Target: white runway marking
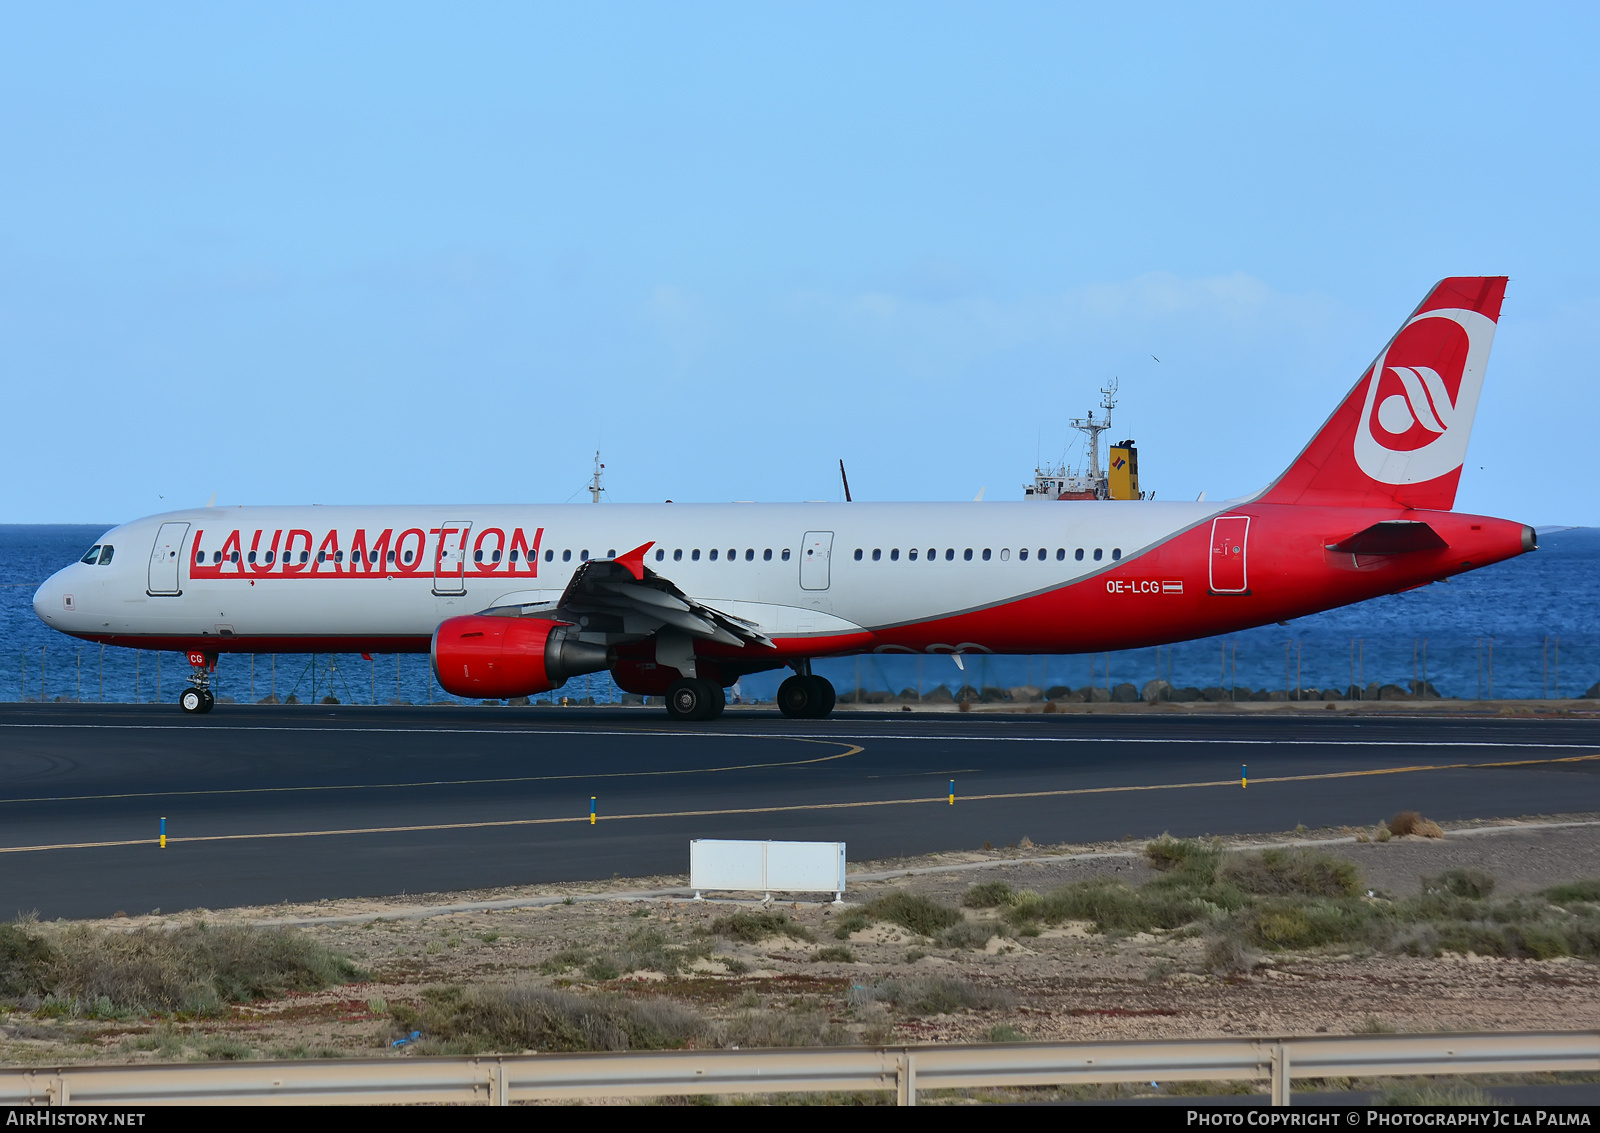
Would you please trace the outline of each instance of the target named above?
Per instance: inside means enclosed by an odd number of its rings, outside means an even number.
[[[56,723],[44,724],[0,723],[0,728],[49,729],[192,731],[196,734],[254,732],[495,736],[523,740],[538,736],[597,737],[649,737],[690,740],[723,739],[798,739],[855,742],[872,740],[1016,743],[1185,745],[1216,746],[1259,746],[1467,748],[1503,748],[1550,750],[1591,749],[1595,742],[1493,741],[1489,740],[1336,739],[1078,736],[1001,736],[982,734],[817,733],[759,732],[685,732],[672,730],[512,728],[414,728],[350,726],[287,726],[245,725],[234,727],[193,727],[182,723],[151,725]]]

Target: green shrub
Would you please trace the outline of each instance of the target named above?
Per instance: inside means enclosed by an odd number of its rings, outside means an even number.
[[[970,908],[992,908],[1010,904],[1014,896],[1012,888],[1008,883],[1001,881],[991,881],[972,886],[963,897],[963,905]]]
[[[959,911],[940,904],[922,895],[900,892],[892,892],[870,903],[862,910],[872,918],[898,924],[911,931],[926,936],[933,936],[963,920]]]
[[[1353,862],[1304,848],[1271,848],[1260,852],[1234,853],[1224,858],[1216,872],[1217,880],[1231,885],[1246,893],[1265,896],[1356,897],[1364,890],[1359,869]]]
[[[785,913],[776,911],[741,911],[713,920],[710,931],[715,935],[752,944],[774,936],[785,935],[804,941],[813,941],[815,936],[802,926],[795,923]]]
[[[941,947],[955,949],[983,949],[1001,927],[997,922],[991,920],[977,921],[962,921],[937,933],[935,937],[936,941]]]
[[[854,911],[844,915],[839,921],[834,930],[834,935],[837,939],[846,940],[855,932],[863,930],[871,924],[871,918],[861,911]]]
[[[814,954],[813,960],[817,962],[827,962],[854,963],[856,959],[854,952],[848,947],[835,945],[822,947]]]
[[[1540,895],[1555,904],[1565,904],[1571,902],[1593,902],[1600,903],[1600,879],[1590,878],[1552,887],[1542,891]]]
[[[1421,886],[1424,893],[1447,893],[1454,896],[1475,900],[1487,899],[1493,892],[1496,882],[1492,875],[1482,870],[1467,868],[1447,870],[1436,876],[1422,876]]]
[[[1218,842],[1203,842],[1192,839],[1176,839],[1164,833],[1161,837],[1146,844],[1144,851],[1145,860],[1153,869],[1163,873],[1179,872],[1202,883],[1210,881],[1223,854]]]

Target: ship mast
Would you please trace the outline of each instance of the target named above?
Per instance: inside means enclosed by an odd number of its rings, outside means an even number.
[[[594,465],[592,479],[588,489],[591,495],[591,501],[596,504],[600,502],[601,493],[605,490],[601,483],[604,466],[599,459],[600,454],[597,449],[594,458]]]
[[[1087,438],[1088,463],[1086,472],[1089,481],[1098,487],[1106,477],[1100,463],[1099,435],[1112,427],[1112,416],[1119,384],[1118,379],[1114,377],[1111,383],[1101,390],[1102,398],[1100,405],[1105,411],[1104,418],[1097,420],[1091,408],[1086,418],[1073,418],[1068,421],[1069,426],[1085,434]]]

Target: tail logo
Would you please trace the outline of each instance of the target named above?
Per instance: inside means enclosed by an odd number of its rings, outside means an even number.
[[[1481,313],[1463,309],[1441,309],[1419,313],[1405,325],[1373,366],[1354,444],[1354,457],[1362,471],[1378,482],[1394,485],[1427,482],[1454,471],[1463,463],[1496,323]]]

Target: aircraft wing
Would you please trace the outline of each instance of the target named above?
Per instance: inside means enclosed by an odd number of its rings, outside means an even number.
[[[521,607],[524,615],[558,618],[592,632],[646,636],[669,626],[695,637],[739,648],[750,645],[777,648],[756,622],[717,610],[687,595],[678,586],[643,565],[644,554],[654,544],[648,543],[613,559],[593,559],[580,565],[558,600]]]

